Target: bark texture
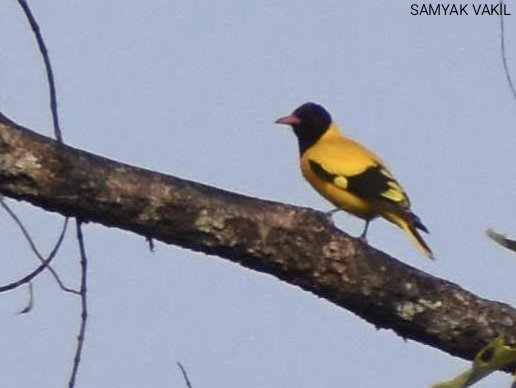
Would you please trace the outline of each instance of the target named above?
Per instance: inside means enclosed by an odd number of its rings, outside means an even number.
[[[433,346],[451,354],[471,360],[479,349],[498,335],[503,335],[511,343],[516,343],[516,310],[505,304],[481,298],[448,281],[434,277],[409,266],[369,246],[337,229],[321,212],[240,195],[190,181],[127,165],[63,145],[19,126],[0,114],[0,194],[22,200],[50,211],[134,232],[141,235],[224,258],[298,286],[356,314],[379,328],[390,328],[401,336]]]

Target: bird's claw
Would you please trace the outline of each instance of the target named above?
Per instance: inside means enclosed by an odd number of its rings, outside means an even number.
[[[326,216],[331,218],[336,213],[342,209],[336,208],[334,209],[333,209],[324,213]]]
[[[336,208],[329,211],[323,213],[328,221],[329,222],[332,224],[334,223],[333,216],[336,213],[341,209]]]

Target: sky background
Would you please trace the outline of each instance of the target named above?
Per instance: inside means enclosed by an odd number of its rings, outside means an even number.
[[[409,1],[259,1],[98,1],[30,1],[46,39],[55,72],[64,140],[70,145],[120,161],[261,198],[324,210],[332,208],[300,176],[295,136],[273,122],[305,101],[317,101],[329,109],[344,131],[381,155],[407,190],[416,212],[432,232],[427,240],[437,256],[435,263],[425,259],[400,230],[382,220],[371,224],[369,243],[419,269],[457,283],[480,296],[514,304],[516,292],[516,254],[496,246],[483,235],[488,226],[516,237],[516,103],[509,93],[500,57],[499,17],[493,16],[411,16]],[[84,227],[89,259],[89,322],[77,387],[185,387],[176,360],[184,363],[194,387],[423,387],[456,375],[468,367],[467,363],[433,348],[400,338],[390,330],[378,330],[353,314],[268,275],[254,272],[222,259],[159,243],[151,254],[143,237],[90,223]],[[35,307],[31,314],[17,315],[28,299],[26,288],[0,295],[0,384],[11,387],[66,387],[70,372],[81,310],[78,299],[61,291],[47,272],[34,283]],[[0,2],[0,111],[18,123],[51,137],[52,133],[45,74],[34,39],[15,0]],[[38,265],[12,220],[0,214],[0,285],[18,278]],[[26,204],[10,201],[45,253],[51,249],[63,219]],[[78,256],[73,227],[54,266],[67,284],[77,286],[79,278]],[[508,57],[516,78],[516,5],[510,3],[506,26]],[[344,213],[335,217],[339,228],[358,236],[363,223]],[[477,385],[481,387],[509,386],[510,377],[500,373]]]

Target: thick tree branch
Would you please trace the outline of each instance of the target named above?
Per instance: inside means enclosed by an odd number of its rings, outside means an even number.
[[[264,272],[309,291],[355,313],[380,328],[390,328],[400,335],[436,347],[451,354],[472,360],[477,351],[498,335],[504,335],[509,342],[516,343],[516,310],[505,304],[480,298],[454,284],[419,271],[341,232],[323,214],[316,211],[239,195],[197,183],[130,166],[66,146],[21,127],[0,115],[0,193],[64,215],[132,231],[141,235],[229,259],[249,268]]]

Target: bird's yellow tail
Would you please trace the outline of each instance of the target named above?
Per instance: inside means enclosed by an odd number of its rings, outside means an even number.
[[[412,213],[398,214],[389,213],[386,217],[388,220],[394,223],[404,230],[405,232],[410,238],[418,247],[422,251],[424,255],[433,260],[434,258],[433,252],[421,236],[417,229],[418,228],[428,233],[428,231],[416,215]]]
[[[415,227],[404,221],[400,226],[407,234],[411,239],[420,249],[427,257],[433,260],[434,256],[432,251],[421,236]]]

